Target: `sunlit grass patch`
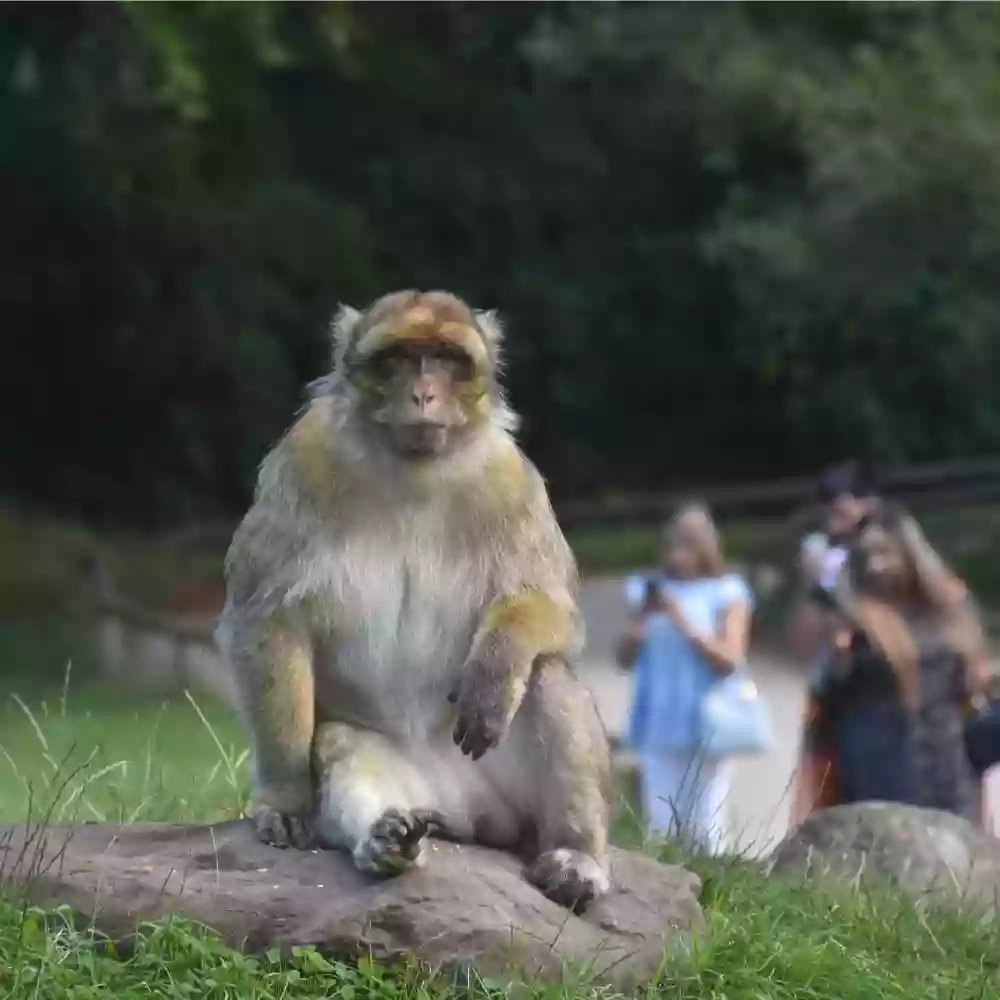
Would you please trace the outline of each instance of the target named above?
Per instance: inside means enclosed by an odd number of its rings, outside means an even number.
[[[22,819],[30,796],[36,804],[50,794],[62,775],[75,770],[81,772],[56,807],[53,818],[123,822],[165,820],[214,821],[238,815],[247,794],[246,740],[232,712],[203,695],[153,701],[111,690],[110,686],[92,684],[80,691],[51,689],[43,696],[12,693],[0,698],[0,821],[9,822]]]

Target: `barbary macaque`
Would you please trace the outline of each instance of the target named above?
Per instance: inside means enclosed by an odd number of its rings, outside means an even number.
[[[384,296],[363,312],[341,306],[333,322],[335,360],[332,376],[314,385],[313,399],[261,465],[254,501],[235,534],[226,561],[227,599],[216,637],[232,668],[252,747],[255,779],[250,813],[262,840],[278,846],[347,848],[363,871],[392,874],[422,863],[428,834],[524,854],[528,879],[556,902],[578,909],[610,888],[606,856],[612,794],[609,743],[591,695],[570,670],[570,660],[583,644],[575,561],[555,518],[542,477],[512,439],[516,423],[498,380],[502,333],[494,313],[473,310],[450,292],[401,291]]]

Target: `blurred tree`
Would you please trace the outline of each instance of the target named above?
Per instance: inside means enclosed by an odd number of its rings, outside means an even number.
[[[996,259],[1000,242],[1000,13],[990,4],[778,4],[459,3],[83,3],[59,8],[9,3],[0,22],[0,209],[4,220],[0,304],[5,353],[0,382],[10,416],[0,423],[0,492],[65,513],[144,526],[240,510],[258,462],[302,398],[302,384],[328,364],[327,317],[338,298],[360,305],[393,286],[447,286],[507,317],[512,401],[525,417],[524,441],[559,495],[803,471],[846,451],[896,459],[972,454],[999,448]]]
[[[758,58],[747,73],[746,49],[724,68],[734,90],[758,93],[788,119],[804,161],[794,189],[733,186],[706,246],[732,273],[742,322],[739,351],[781,384],[789,426],[800,428],[801,445],[842,452],[861,439],[881,458],[897,460],[971,454],[997,448],[1000,413],[992,388],[999,374],[1000,301],[995,278],[1000,261],[1000,134],[992,124],[1000,115],[1000,10],[959,4],[905,11],[906,34],[885,45],[870,43],[852,50],[847,59],[822,58],[815,50],[789,47],[780,64]]]
[[[228,509],[241,502],[259,459],[299,399],[301,383],[325,362],[322,332],[335,287],[374,276],[362,213],[297,183],[265,82],[287,59],[278,44],[269,40],[278,11],[270,4],[255,5],[249,18],[242,4],[80,5],[54,16],[24,5],[3,24],[5,123],[1,162],[8,261],[0,287],[8,363],[4,368],[5,398],[18,400],[16,419],[4,422],[5,491],[92,518],[155,523]]]

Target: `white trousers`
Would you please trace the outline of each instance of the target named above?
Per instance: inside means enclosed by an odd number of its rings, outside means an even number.
[[[643,810],[650,832],[665,837],[678,837],[710,853],[719,854],[725,850],[727,838],[727,801],[729,789],[729,774],[728,761],[709,761],[690,753],[647,753],[641,756]]]

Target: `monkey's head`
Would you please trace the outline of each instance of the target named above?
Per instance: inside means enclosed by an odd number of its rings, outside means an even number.
[[[385,295],[362,313],[343,305],[334,320],[336,371],[354,394],[358,413],[392,452],[403,459],[439,456],[450,452],[494,421],[510,428],[513,416],[504,404],[496,376],[499,364],[500,329],[492,313],[476,312],[452,294],[443,291],[423,292],[408,290]]]

